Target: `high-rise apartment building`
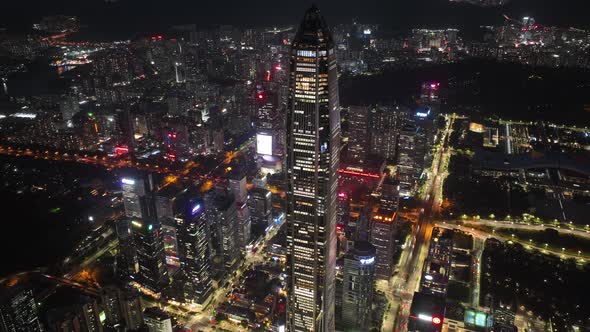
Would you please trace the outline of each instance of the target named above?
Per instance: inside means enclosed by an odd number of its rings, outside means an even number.
[[[370,136],[371,132],[369,129],[371,112],[369,111],[369,107],[365,106],[351,106],[349,109],[349,113],[348,117],[349,121],[348,154],[348,159],[353,162],[361,164],[365,162],[367,157],[370,152]]]
[[[13,332],[17,332],[42,331],[39,321],[38,314],[38,308],[31,290],[24,286],[13,281],[9,280],[6,285],[0,287],[1,296],[0,297],[0,331]]]
[[[387,107],[377,106],[371,110],[369,130],[371,133],[369,140],[370,153],[374,155],[379,156],[387,160],[395,160],[397,149],[397,145],[400,128],[405,119],[407,113],[405,108],[399,106],[391,107]]]
[[[288,195],[287,202],[288,240],[291,282],[289,294],[287,326],[289,331],[334,331],[336,242],[336,207],[337,173],[339,161],[340,123],[336,57],[333,39],[326,23],[317,7],[312,6],[305,14],[293,41],[290,56],[290,76],[287,118],[287,139]]]

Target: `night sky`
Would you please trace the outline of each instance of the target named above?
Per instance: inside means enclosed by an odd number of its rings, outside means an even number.
[[[349,21],[354,17],[358,18],[361,22],[378,23],[390,28],[431,27],[454,27],[461,28],[502,23],[501,15],[505,13],[513,17],[534,16],[539,23],[550,25],[590,27],[590,0],[513,0],[503,8],[480,8],[472,5],[451,3],[447,0],[294,0],[218,0],[214,1],[192,0],[119,0],[114,3],[107,3],[102,0],[20,1],[11,0],[3,2],[3,8],[0,12],[0,24],[13,29],[28,27],[45,14],[64,14],[79,15],[82,25],[87,25],[91,31],[104,33],[104,38],[131,38],[136,33],[162,31],[174,24],[195,23],[202,26],[214,24],[230,24],[238,26],[267,26],[297,23],[305,9],[313,2],[317,3],[331,25]]]

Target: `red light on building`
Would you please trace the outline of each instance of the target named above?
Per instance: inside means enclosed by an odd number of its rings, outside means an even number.
[[[260,94],[257,94],[257,98],[260,100],[262,100],[264,97],[262,93],[258,93]]]
[[[434,316],[432,319],[432,323],[435,325],[440,325],[442,323],[442,319],[440,317]]]
[[[124,146],[116,146],[115,149],[115,153],[120,156],[120,155],[127,154],[129,151],[128,147]]]
[[[280,65],[277,65],[275,68],[275,70],[279,71],[283,69],[282,68]]]
[[[381,176],[377,174],[360,172],[352,171],[343,169],[339,169],[339,173],[357,176],[367,177],[379,179],[380,177]]]
[[[345,198],[346,197],[346,193],[344,192],[340,192],[339,194],[338,192],[338,197],[341,198]]]

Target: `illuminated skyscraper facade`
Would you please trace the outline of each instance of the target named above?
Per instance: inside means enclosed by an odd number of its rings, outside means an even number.
[[[211,271],[209,242],[210,238],[206,221],[203,215],[204,207],[204,203],[192,199],[184,217],[181,219],[182,225],[179,225],[180,230],[179,234],[181,258],[181,266],[188,280],[185,284],[185,292],[184,294],[185,302],[203,304],[208,298],[211,293],[212,282],[210,276]]]
[[[306,13],[293,42],[290,57],[290,76],[287,118],[288,212],[288,241],[290,261],[291,286],[289,290],[288,331],[334,331],[336,240],[336,207],[337,171],[339,162],[340,124],[336,58],[332,36],[318,9],[314,5]]]

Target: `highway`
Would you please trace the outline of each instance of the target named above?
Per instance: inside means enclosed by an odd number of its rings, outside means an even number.
[[[558,232],[563,234],[572,235],[586,239],[590,239],[590,230],[586,229],[576,228],[572,226],[568,225],[557,226],[541,224],[534,224],[517,222],[509,221],[501,221],[493,220],[482,219],[478,220],[457,220],[453,222],[460,222],[466,225],[476,225],[487,226],[493,228],[507,228],[527,230],[534,231],[542,231],[548,228],[554,229]]]
[[[576,259],[585,262],[590,260],[590,255],[587,253],[576,253],[563,250],[556,250],[543,245],[539,245],[531,241],[526,241],[513,237],[501,235],[497,233],[490,233],[468,226],[459,225],[450,223],[443,222],[438,224],[435,226],[459,230],[470,234],[474,237],[484,241],[489,238],[494,238],[505,243],[509,241],[522,244],[526,249],[535,249],[545,254],[552,254],[561,258]]]
[[[386,318],[382,327],[382,332],[407,331],[407,326],[410,308],[414,292],[418,290],[423,263],[428,253],[428,248],[433,228],[432,218],[438,211],[442,197],[442,187],[446,173],[447,161],[450,156],[448,144],[454,120],[454,116],[447,116],[447,124],[441,135],[441,139],[434,156],[429,179],[422,193],[424,200],[422,204],[420,216],[414,228],[408,245],[402,254],[396,273],[389,283],[389,294],[385,293],[388,298],[393,297],[390,312],[386,314]],[[393,312],[397,312],[398,314],[393,325],[390,318]]]

